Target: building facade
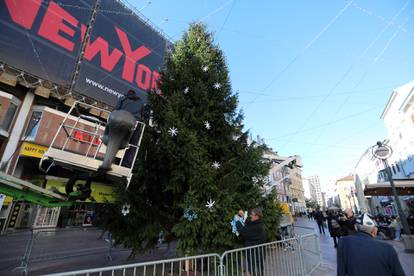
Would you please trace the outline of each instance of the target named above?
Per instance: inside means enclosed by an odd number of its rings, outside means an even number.
[[[291,209],[292,213],[299,212],[306,212],[305,198],[301,170],[302,165],[300,157],[298,156],[283,157],[272,151],[266,151],[263,157],[271,162],[271,166],[268,177],[269,179],[266,189],[276,191],[277,195],[279,201],[288,203]]]
[[[404,181],[406,188],[414,190],[414,95],[414,81],[394,89],[381,115],[388,133],[388,138],[382,142],[391,147],[393,152],[388,161],[394,181]],[[355,184],[361,209],[376,214],[397,215],[397,209],[392,194],[388,192],[372,196],[366,196],[367,190],[372,185],[383,183],[388,183],[388,177],[385,171],[384,163],[373,156],[371,149],[369,147],[362,155],[355,167]],[[409,206],[414,200],[412,195],[399,196],[404,211],[408,212]]]
[[[338,196],[339,200],[340,207],[343,209],[348,208],[350,208],[356,212],[359,210],[358,205],[358,201],[356,197],[355,185],[353,184],[355,183],[353,175],[348,175],[350,176],[347,176],[337,180],[335,184],[336,192]]]
[[[324,199],[321,188],[319,176],[315,175],[316,176],[312,176],[308,177],[309,188],[311,197],[312,200],[316,201],[321,208],[325,207]]]

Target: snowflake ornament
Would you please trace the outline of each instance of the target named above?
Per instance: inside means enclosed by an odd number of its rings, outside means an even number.
[[[259,178],[258,178],[255,176],[253,177],[252,178],[253,183],[257,184],[259,182]]]
[[[217,170],[218,169],[222,166],[221,165],[219,162],[215,161],[214,161],[212,165],[213,168]]]
[[[192,221],[197,219],[198,218],[198,214],[194,211],[190,209],[186,209],[184,212],[184,219],[185,217],[188,221],[192,222]]]
[[[123,206],[121,211],[124,216],[127,216],[125,215],[129,214],[130,210],[130,205],[125,203]]]
[[[240,137],[241,136],[235,135],[232,136],[233,141],[237,141]]]
[[[211,210],[213,207],[215,203],[215,201],[211,201],[213,200],[211,199],[208,201],[207,202],[206,207]]]
[[[177,128],[173,127],[171,127],[170,129],[169,127],[168,133],[169,133],[171,137],[175,137],[176,136],[178,132]]]
[[[207,72],[209,68],[206,64],[205,66],[203,66],[202,70],[205,72]]]
[[[186,87],[184,90],[184,94],[188,94],[190,90],[189,87]]]
[[[207,130],[210,130],[211,129],[211,125],[207,120],[206,122],[205,120],[204,125]]]
[[[220,89],[221,88],[221,84],[217,82],[218,83],[216,83],[212,86],[216,89]]]

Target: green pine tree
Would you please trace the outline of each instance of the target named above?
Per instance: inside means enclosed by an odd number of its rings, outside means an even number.
[[[150,95],[150,105],[153,112],[154,127],[147,127],[136,164],[134,177],[127,192],[121,194],[121,202],[127,201],[131,206],[130,213],[124,217],[120,213],[120,208],[112,208],[106,212],[104,226],[110,230],[117,241],[139,252],[152,248],[157,241],[160,230],[164,232],[169,239],[178,239],[178,250],[183,254],[192,254],[219,251],[234,247],[238,244],[238,239],[231,231],[230,221],[239,208],[248,209],[258,206],[264,207],[265,221],[269,239],[275,239],[281,214],[274,193],[263,197],[262,186],[269,169],[269,164],[263,160],[262,155],[266,147],[247,142],[247,133],[242,132],[242,115],[237,109],[237,95],[232,93],[228,70],[222,51],[213,43],[211,35],[202,24],[193,24],[166,59],[165,67],[161,74],[159,86],[161,94],[154,93]],[[205,206],[210,199],[215,202],[214,207],[210,209]],[[187,218],[184,214],[196,214],[195,218]],[[170,134],[173,128],[178,129],[175,136]],[[213,168],[214,161],[219,163],[219,168]],[[205,127],[208,121],[210,128]]]

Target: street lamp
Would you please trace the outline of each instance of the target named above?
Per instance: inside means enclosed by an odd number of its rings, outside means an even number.
[[[353,188],[351,190],[351,196],[353,203],[355,211],[355,213],[358,213],[358,210],[355,199],[355,192]]]
[[[383,143],[379,141],[376,146],[373,147],[372,152],[375,157],[381,160],[382,160],[384,166],[388,177],[395,202],[397,206],[397,210],[401,220],[404,232],[407,235],[411,235],[410,227],[409,226],[405,215],[403,211],[402,210],[401,203],[398,197],[397,191],[395,186],[394,183],[391,171],[391,167],[390,169],[387,159],[389,157],[392,155],[392,149],[388,145],[384,145]]]

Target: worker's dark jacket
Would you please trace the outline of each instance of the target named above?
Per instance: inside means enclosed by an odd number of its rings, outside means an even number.
[[[337,255],[337,276],[404,276],[405,274],[399,261],[398,256],[393,246],[384,242],[375,239],[369,234],[362,232],[358,232],[353,235],[347,236],[339,239]]]
[[[128,93],[128,94],[120,98],[117,103],[113,110],[124,110],[129,112],[134,116],[136,120],[141,121],[141,119],[144,107],[144,103],[136,94],[132,93]]]
[[[245,246],[251,246],[261,244],[266,242],[266,235],[265,226],[262,220],[258,220],[256,221],[251,221],[249,222],[243,227],[241,223],[237,222],[236,226],[241,238],[245,241]]]

